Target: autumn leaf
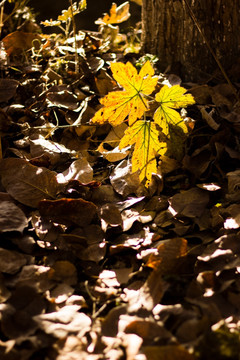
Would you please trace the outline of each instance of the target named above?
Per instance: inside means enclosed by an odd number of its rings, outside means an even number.
[[[34,46],[36,45],[36,47],[40,44],[41,40],[41,36],[39,34],[35,33],[29,33],[17,30],[9,34],[2,39],[4,46],[8,56],[13,55],[17,55],[22,53],[28,50]]]
[[[148,186],[151,180],[152,174],[157,172],[156,153],[160,154],[164,154],[166,150],[166,142],[160,142],[158,138],[159,134],[159,131],[156,124],[150,121],[139,120],[134,124],[126,130],[124,135],[120,142],[119,147],[121,149],[129,145],[135,144],[135,146],[132,158],[132,172],[140,171],[139,179],[142,181],[146,178],[146,186]]]
[[[136,120],[141,118],[145,111],[149,108],[147,98],[146,100],[146,95],[150,95],[154,90],[158,80],[157,77],[153,77],[154,73],[154,69],[149,61],[147,61],[140,70],[139,74],[134,66],[129,61],[127,64],[119,63],[112,63],[111,68],[114,79],[126,90],[111,92],[100,101],[104,107],[97,111],[91,122],[102,124],[108,121],[110,123],[114,126],[121,124],[128,116],[129,125],[132,125]]]
[[[129,8],[129,2],[127,1],[117,7],[117,5],[116,3],[112,3],[112,6],[110,10],[110,15],[106,14],[104,14],[104,17],[99,19],[94,22],[99,25],[103,25],[116,24],[121,23],[125,21],[130,17]]]
[[[179,85],[175,85],[169,88],[166,84],[161,89],[155,96],[156,101],[160,104],[154,115],[154,121],[162,128],[162,132],[166,135],[170,134],[169,133],[169,126],[170,124],[179,126],[186,134],[187,130],[187,127],[183,120],[181,116],[175,109],[184,108],[195,103],[194,97],[190,94],[185,94],[187,90]]]
[[[74,16],[82,11],[86,9],[87,6],[86,1],[87,0],[81,0],[77,6],[77,4],[76,2],[71,5],[67,10],[63,10],[61,15],[58,16],[58,20],[64,22],[66,22]]]

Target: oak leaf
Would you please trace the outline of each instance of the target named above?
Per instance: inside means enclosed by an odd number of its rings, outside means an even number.
[[[140,171],[139,179],[142,181],[146,178],[146,186],[148,186],[151,180],[152,174],[157,172],[157,166],[155,157],[157,153],[160,155],[165,153],[166,149],[166,142],[160,142],[158,138],[159,134],[159,131],[156,124],[150,121],[139,120],[126,130],[124,135],[120,142],[119,147],[121,149],[129,145],[135,144],[134,150],[132,158],[132,172]]]
[[[194,97],[190,94],[185,94],[187,90],[179,85],[175,85],[169,88],[167,85],[164,85],[159,92],[155,96],[156,101],[160,104],[154,115],[154,121],[162,128],[162,132],[166,135],[170,134],[169,133],[169,125],[176,125],[182,128],[185,133],[187,132],[187,127],[181,116],[175,109],[184,108],[195,103]]]
[[[141,118],[145,111],[149,110],[148,101],[146,96],[151,94],[154,90],[158,80],[157,77],[153,77],[154,73],[154,69],[149,61],[147,61],[138,73],[135,67],[129,62],[127,64],[119,63],[112,63],[111,68],[114,79],[126,90],[111,92],[102,99],[100,101],[104,107],[97,111],[91,122],[102,124],[108,121],[110,123],[114,126],[121,124],[128,116],[129,125],[132,125],[136,120]]]

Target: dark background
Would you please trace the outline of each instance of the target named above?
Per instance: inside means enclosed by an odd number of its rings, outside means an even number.
[[[80,14],[76,15],[77,30],[97,30],[98,26],[93,22],[101,17],[103,13],[109,13],[113,0],[87,0],[87,9]],[[34,9],[37,14],[38,14],[36,18],[38,22],[51,19],[56,20],[57,16],[61,14],[62,10],[67,9],[70,5],[68,0],[34,0],[30,0],[28,4],[29,7]],[[130,1],[130,9],[131,17],[125,22],[119,26],[123,27],[134,26],[136,22],[141,21],[141,7]],[[114,2],[119,5],[125,2],[124,0],[115,0]]]

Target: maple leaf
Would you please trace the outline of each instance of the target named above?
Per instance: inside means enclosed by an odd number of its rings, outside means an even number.
[[[127,146],[135,144],[134,150],[132,158],[132,172],[140,171],[139,177],[142,182],[146,177],[146,186],[148,186],[151,180],[152,174],[157,172],[156,153],[160,155],[164,154],[166,150],[166,142],[160,142],[158,138],[159,134],[159,131],[156,124],[150,121],[139,120],[126,130],[124,135],[120,142],[119,147],[121,149]]]
[[[115,127],[125,121],[126,117],[128,116],[129,125],[132,125],[137,119],[141,118],[145,111],[148,110],[148,100],[146,99],[146,95],[150,95],[154,90],[158,80],[157,77],[153,77],[154,73],[154,69],[149,61],[147,61],[138,73],[135,67],[128,61],[127,64],[119,63],[112,63],[111,68],[114,79],[126,90],[111,92],[99,101],[104,107],[97,111],[91,122],[102,124],[107,121]]]
[[[170,134],[169,133],[169,124],[176,125],[182,128],[185,133],[187,132],[187,127],[183,120],[181,116],[175,109],[184,108],[195,103],[194,97],[190,94],[185,94],[187,90],[179,85],[175,85],[169,88],[166,84],[161,89],[155,96],[156,101],[160,103],[160,105],[156,111],[154,115],[154,121],[162,128],[162,132],[166,135]]]

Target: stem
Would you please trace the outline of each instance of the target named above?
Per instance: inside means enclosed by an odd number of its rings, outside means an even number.
[[[71,11],[72,23],[73,31],[74,41],[75,57],[75,72],[78,73],[79,73],[79,60],[77,50],[77,37],[76,28],[76,24],[73,11],[73,5],[72,0],[68,0],[70,1]]]

